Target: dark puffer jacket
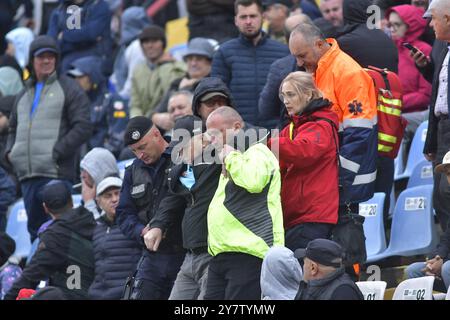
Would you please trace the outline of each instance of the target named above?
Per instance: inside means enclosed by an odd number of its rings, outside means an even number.
[[[142,253],[142,249],[140,244],[124,236],[119,227],[115,222],[112,223],[103,216],[97,220],[97,225],[94,231],[93,242],[95,261],[95,278],[89,290],[89,298],[94,299],[106,299],[117,300],[121,298],[127,277],[134,272],[139,259]]]
[[[289,51],[287,46],[269,38],[264,33],[256,46],[242,35],[223,44],[214,55],[211,76],[221,78],[230,89],[236,103],[236,108],[246,122],[257,125],[269,128],[272,124],[270,122],[262,121],[258,124],[258,103],[260,94],[266,82],[270,66],[274,61],[288,55]]]

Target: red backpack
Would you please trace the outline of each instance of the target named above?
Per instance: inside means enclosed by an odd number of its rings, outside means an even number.
[[[371,66],[364,70],[370,75],[374,82],[375,88],[377,95],[377,107],[378,129],[378,155],[394,159],[397,156],[407,122],[401,115],[403,103],[403,89],[398,75],[386,69],[381,69]]]

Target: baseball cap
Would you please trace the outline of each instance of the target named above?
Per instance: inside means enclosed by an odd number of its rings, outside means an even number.
[[[64,182],[60,181],[51,181],[43,188],[42,195],[42,201],[44,202],[48,209],[53,210],[58,210],[64,208],[68,204],[71,199],[71,192],[68,187]]]
[[[122,181],[120,178],[116,177],[108,177],[104,179],[98,184],[96,191],[96,195],[98,196],[100,195],[108,189],[112,187],[121,188],[122,186]]]
[[[430,0],[429,5],[427,11],[423,14],[423,18],[426,19],[427,19],[432,17],[432,13],[431,10],[432,10],[434,6],[432,4],[432,0]]]
[[[75,77],[80,77],[85,75],[86,74],[81,71],[81,70],[77,68],[74,68],[67,71],[68,76],[69,75]]]
[[[149,26],[144,28],[140,34],[139,39],[141,42],[149,40],[159,40],[163,41],[165,47],[166,41],[166,37],[164,29],[156,25],[151,25]]]
[[[302,248],[295,250],[294,255],[297,259],[301,259],[306,257],[315,262],[325,266],[329,266],[338,268],[342,266],[343,251],[341,246],[335,242],[330,240],[324,239],[316,239],[309,242],[306,249]]]
[[[174,133],[173,138],[169,145],[170,149],[174,147],[180,143],[185,143],[185,141],[179,141],[186,136],[182,134],[187,131],[190,135],[190,138],[205,131],[204,124],[200,118],[196,116],[192,115],[186,115],[176,120],[174,128]]]
[[[443,173],[448,166],[450,165],[450,151],[446,153],[441,164],[437,165],[435,168],[435,172],[438,173]]]
[[[47,47],[43,47],[45,48],[41,48],[35,51],[33,54],[34,57],[38,56],[43,53],[46,52],[51,52],[55,54],[56,56],[58,53],[58,52],[55,48]]]
[[[211,60],[212,60],[213,56],[215,50],[211,40],[204,38],[197,37],[197,38],[190,39],[192,40],[188,43],[188,48],[186,52],[184,53],[183,57],[184,61],[188,56],[194,55],[203,56]]]
[[[127,125],[125,132],[124,138],[124,142],[126,146],[136,143],[144,137],[152,127],[153,125],[152,121],[148,118],[144,116],[137,116],[130,119]]]
[[[200,102],[204,102],[216,96],[221,96],[228,99],[230,98],[225,94],[221,92],[215,91],[213,92],[211,92],[207,93],[200,98]]]

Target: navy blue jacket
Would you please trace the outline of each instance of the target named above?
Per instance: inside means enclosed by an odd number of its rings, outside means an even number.
[[[95,261],[95,278],[89,289],[89,298],[94,299],[106,299],[117,300],[121,298],[126,280],[135,270],[139,259],[142,253],[141,245],[135,241],[125,237],[116,223],[108,221],[104,215],[97,220],[97,225],[94,231],[93,240],[93,245]]]
[[[243,118],[245,122],[255,125],[270,127],[271,125],[270,121],[264,121],[258,122],[258,106],[259,96],[266,82],[267,75],[271,64],[276,60],[290,54],[287,46],[269,38],[264,32],[262,37],[256,46],[242,35],[223,44],[217,51],[214,56],[213,60],[211,76],[221,78],[230,89],[236,104],[236,108]]]
[[[112,50],[112,43],[110,27],[112,14],[107,3],[103,0],[86,0],[81,6],[81,28],[68,29],[68,22],[75,21],[73,13],[67,14],[67,8],[73,4],[72,1],[65,1],[56,8],[51,14],[47,34],[58,40],[63,59],[61,67],[63,72],[69,68],[70,63],[78,58],[90,55],[95,55],[101,57],[110,57]],[[58,35],[62,32],[62,39],[58,39]]]
[[[259,114],[259,121],[263,122],[270,123],[270,129],[277,127],[282,128],[284,127],[283,123],[286,113],[284,104],[279,97],[279,90],[281,83],[288,74],[295,71],[304,70],[304,69],[298,67],[294,56],[289,55],[280,59],[279,59],[272,63],[269,70],[266,83],[260,95],[258,108]]]
[[[148,222],[153,219],[159,206],[164,198],[169,194],[167,180],[168,169],[166,170],[168,162],[171,162],[171,149],[168,147],[157,162],[151,165],[147,165],[139,159],[135,159],[132,165],[126,168],[120,198],[119,204],[116,210],[116,220],[121,230],[125,236],[139,243],[144,247],[144,242],[141,233],[145,226],[139,218],[139,213],[138,208],[132,198],[133,178],[132,172],[133,166],[146,170],[150,174],[154,197],[153,198],[152,208],[147,212]],[[160,252],[177,253],[182,251],[181,221],[183,217],[182,213],[169,229],[166,236],[161,243],[159,249]]]

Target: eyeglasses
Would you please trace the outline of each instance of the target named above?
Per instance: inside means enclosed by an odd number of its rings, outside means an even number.
[[[293,92],[287,92],[286,94],[282,93],[279,94],[279,99],[282,101],[287,100],[291,100],[297,96],[297,94]]]

